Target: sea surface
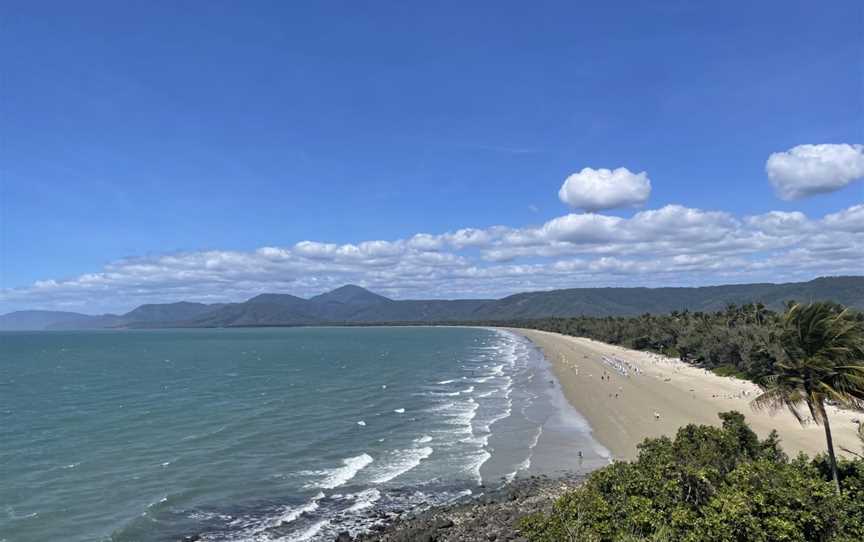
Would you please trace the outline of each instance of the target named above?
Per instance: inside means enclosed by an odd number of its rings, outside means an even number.
[[[592,470],[607,463],[608,453],[592,439],[587,424],[567,403],[542,354],[528,340],[508,332],[482,328],[292,328],[0,333],[0,541],[168,541],[195,534],[207,541],[331,541],[339,531],[360,532],[386,514],[466,498],[526,474]]]

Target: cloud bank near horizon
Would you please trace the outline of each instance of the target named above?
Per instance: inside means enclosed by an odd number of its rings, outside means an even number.
[[[563,203],[589,212],[564,214],[539,225],[516,227],[501,225],[482,228],[465,228],[443,233],[418,233],[406,238],[341,244],[305,240],[288,246],[267,246],[249,251],[198,251],[122,259],[108,264],[100,271],[69,278],[37,281],[28,287],[0,289],[0,313],[26,308],[73,310],[91,313],[128,310],[140,304],[178,301],[223,302],[241,301],[263,292],[284,292],[307,297],[352,282],[396,298],[492,298],[529,290],[598,286],[685,286],[758,281],[773,282],[803,280],[825,275],[861,274],[864,257],[864,202],[815,218],[796,211],[776,211],[740,217],[727,212],[672,205],[642,210],[627,218],[595,212],[619,207],[642,206],[651,194],[651,182],[646,172],[585,168],[567,178],[558,193]],[[802,145],[770,156],[765,166],[768,177],[781,199],[795,199],[842,188],[864,176],[864,145]]]
[[[864,249],[864,204],[860,204],[815,219],[798,212],[772,212],[739,218],[722,211],[711,211],[672,205],[641,211],[628,218],[598,214],[566,214],[536,226],[469,228],[438,234],[419,233],[408,238],[343,244],[304,241],[288,246],[269,246],[250,251],[198,251],[119,260],[98,271],[66,279],[39,280],[29,287],[0,290],[0,313],[23,308],[47,308],[93,312],[127,310],[139,304],[183,300],[207,302],[239,301],[263,292],[286,292],[305,297],[352,282],[394,297],[435,298],[498,297],[520,291],[581,286],[635,285],[641,286],[718,284],[731,282],[805,280],[821,275],[860,274]]]

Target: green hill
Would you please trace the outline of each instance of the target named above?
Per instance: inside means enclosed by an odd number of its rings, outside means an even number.
[[[21,311],[0,316],[0,330],[31,329],[84,329],[122,327],[196,327],[285,326],[336,323],[409,323],[463,321],[485,321],[577,316],[632,316],[646,313],[663,314],[674,310],[715,311],[732,304],[760,302],[772,309],[781,309],[786,301],[830,300],[864,311],[864,276],[818,278],[807,282],[778,284],[764,283],[695,287],[636,288],[578,288],[522,293],[495,300],[393,300],[352,284],[308,299],[287,294],[269,293],[261,294],[241,303],[215,304],[211,305],[185,302],[143,305],[121,316],[111,315],[96,316],[48,311]]]

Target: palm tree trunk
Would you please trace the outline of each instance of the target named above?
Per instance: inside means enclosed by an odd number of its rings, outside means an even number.
[[[832,476],[837,493],[840,494],[841,491],[840,486],[836,459],[828,416],[824,406],[824,403],[821,399],[818,403],[818,407],[824,426],[827,444],[828,453]]]

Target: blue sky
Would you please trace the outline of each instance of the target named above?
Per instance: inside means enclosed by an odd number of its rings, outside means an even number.
[[[539,2],[255,2],[4,2],[0,52],[3,67],[0,219],[0,311],[28,307],[126,311],[139,302],[175,299],[235,300],[264,290],[307,295],[350,280],[399,297],[467,297],[563,286],[699,284],[807,278],[854,271],[862,246],[859,146],[817,172],[824,186],[784,200],[765,172],[767,159],[801,145],[854,145],[864,143],[864,4],[857,2]],[[556,234],[557,220],[583,213],[558,197],[563,181],[584,168],[646,172],[651,196],[629,205],[597,208],[604,229],[651,231],[652,249],[635,236]],[[664,208],[664,225],[614,222]],[[468,227],[490,235],[468,245],[445,237]],[[838,252],[830,254],[811,246],[815,231],[836,242]],[[759,217],[784,222],[768,244]],[[777,174],[793,184],[803,158]],[[405,244],[417,234],[433,236],[439,244]],[[317,253],[293,249],[303,241],[314,241]],[[644,265],[668,257],[664,270]],[[584,218],[569,219],[568,227],[584,228]],[[789,263],[806,250],[807,265]]]

